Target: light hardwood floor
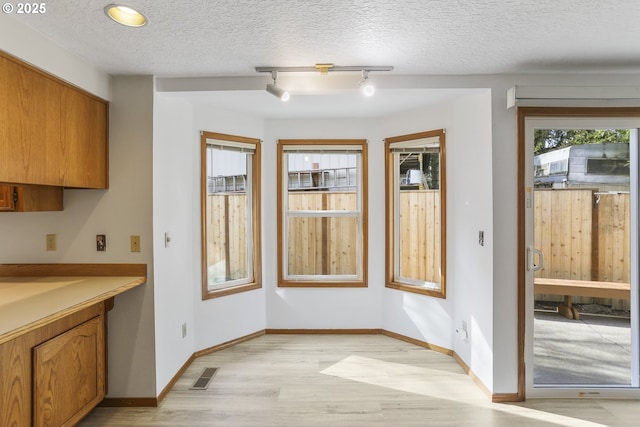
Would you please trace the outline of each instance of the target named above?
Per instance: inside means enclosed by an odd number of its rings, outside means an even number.
[[[313,426],[333,427],[360,426],[580,426],[591,427],[614,426],[636,427],[640,418],[640,402],[607,400],[533,400],[520,404],[494,404],[451,357],[382,335],[265,335],[232,347],[198,358],[187,370],[158,408],[96,408],[79,426],[233,426],[294,427]],[[219,367],[218,371],[207,391],[188,390],[205,367]]]

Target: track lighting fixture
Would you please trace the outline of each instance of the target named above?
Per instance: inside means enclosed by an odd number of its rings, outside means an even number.
[[[359,84],[360,89],[365,96],[369,97],[373,95],[375,91],[375,88],[372,83],[369,79],[368,75],[368,71],[364,70],[362,70],[362,74],[363,80],[360,81]]]
[[[289,100],[289,93],[276,85],[277,72],[296,72],[301,73],[318,72],[322,75],[326,75],[330,72],[362,72],[362,79],[358,84],[359,88],[365,96],[373,96],[375,89],[367,73],[374,71],[393,71],[393,66],[335,66],[330,63],[321,63],[314,66],[284,67],[256,67],[255,70],[260,73],[264,72],[268,72],[272,74],[273,84],[267,84],[267,91],[277,97],[284,101]]]
[[[289,92],[277,86],[277,71],[271,71],[273,82],[272,84],[267,84],[266,91],[280,99],[281,101],[285,102],[289,100],[290,96]]]

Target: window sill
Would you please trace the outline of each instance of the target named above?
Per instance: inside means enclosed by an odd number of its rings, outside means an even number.
[[[255,282],[224,288],[213,290],[204,290],[202,298],[204,300],[216,298],[234,294],[245,292],[261,288],[262,286],[259,282]]]
[[[290,280],[280,280],[278,286],[279,287],[308,288],[365,288],[369,286],[365,281],[360,280],[358,281],[312,281]]]
[[[444,287],[438,290],[431,289],[419,286],[396,282],[390,282],[392,283],[387,283],[386,287],[389,288],[407,292],[410,292],[433,297],[439,298],[446,299],[446,295]]]

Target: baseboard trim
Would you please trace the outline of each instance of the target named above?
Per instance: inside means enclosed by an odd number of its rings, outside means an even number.
[[[97,405],[100,407],[158,407],[159,401],[157,398],[105,398]]]
[[[520,402],[525,401],[524,397],[516,393],[494,393],[491,397],[492,403],[507,403]]]
[[[473,379],[476,384],[489,398],[493,400],[493,396],[491,391],[489,389],[484,383],[462,359],[456,352],[453,352],[452,356],[454,359],[462,368],[467,374],[469,376]]]
[[[221,344],[217,345],[198,351],[194,353],[194,357],[197,358],[226,348],[231,347],[240,343],[256,338],[265,334],[265,330],[260,330],[233,340],[228,341]]]
[[[196,353],[192,354],[164,388],[158,396],[158,403],[162,402],[163,400],[171,389],[184,373],[186,370],[196,358],[195,354]]]
[[[492,403],[506,403],[522,401],[524,400],[516,393],[511,394],[509,393],[492,393],[489,389],[484,383],[462,359],[457,353],[453,352],[453,358],[474,381],[481,390],[490,398]]]
[[[418,346],[444,354],[448,356],[453,356],[454,352],[452,350],[423,341],[406,336],[393,332],[385,330],[382,330],[382,334],[386,336],[413,344]]]
[[[265,329],[266,334],[319,334],[317,335],[326,334],[341,334],[364,335],[377,335],[383,333],[382,329]]]

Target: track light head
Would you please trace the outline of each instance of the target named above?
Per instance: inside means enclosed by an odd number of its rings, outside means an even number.
[[[275,96],[284,102],[288,101],[290,98],[289,92],[283,89],[278,87],[276,83],[277,79],[277,71],[275,70],[271,72],[272,76],[273,82],[272,84],[267,84],[266,91],[271,94]]]
[[[274,83],[272,84],[267,84],[266,89],[266,91],[280,99],[281,101],[285,102],[289,100],[290,96],[289,92],[279,87]]]
[[[373,95],[375,91],[375,88],[372,83],[369,79],[367,70],[362,70],[363,81],[362,79],[359,83],[359,85],[360,89],[365,96],[369,97]]]

